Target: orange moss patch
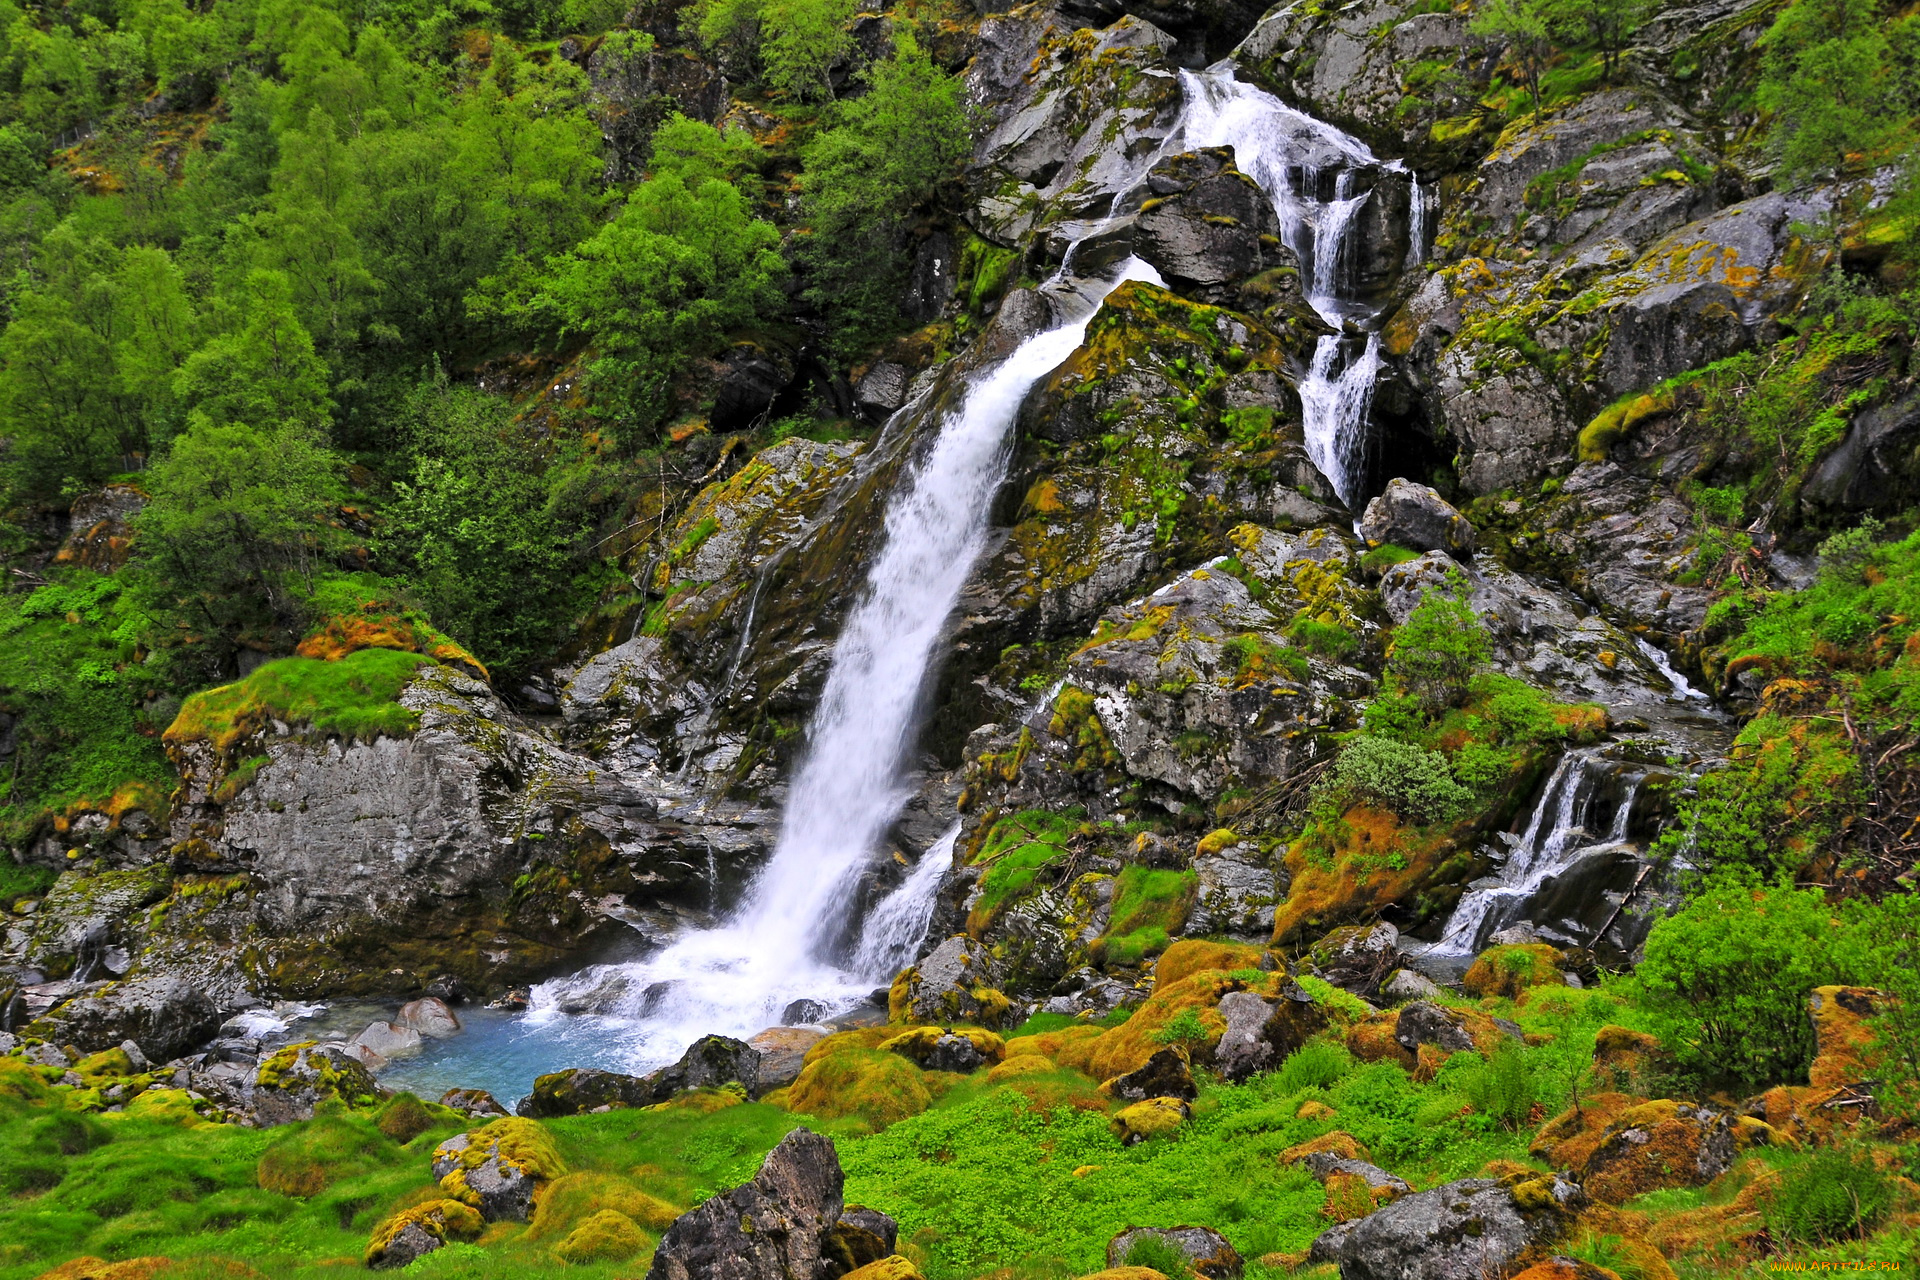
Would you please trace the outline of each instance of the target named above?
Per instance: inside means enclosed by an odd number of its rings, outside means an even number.
[[[1323,1216],[1336,1223],[1352,1221],[1370,1214],[1376,1208],[1371,1188],[1366,1179],[1354,1174],[1336,1172],[1328,1177],[1325,1183],[1325,1198],[1321,1211]]]
[[[1196,1058],[1210,1053],[1227,1027],[1216,1009],[1221,997],[1228,992],[1247,989],[1249,985],[1218,970],[1199,970],[1156,991],[1125,1023],[1090,1041],[1086,1072],[1101,1081],[1138,1069],[1162,1046],[1153,1037],[1183,1011],[1195,1010],[1208,1035],[1204,1050],[1196,1049]]]
[[[1257,946],[1193,940],[1181,940],[1170,945],[1158,960],[1155,970],[1155,992],[1203,970],[1233,971],[1257,968],[1264,951]]]
[[[1525,1268],[1514,1276],[1512,1280],[1621,1280],[1617,1273],[1582,1260],[1555,1256]]]
[[[481,679],[491,679],[487,670],[472,653],[411,611],[394,611],[386,600],[364,600],[360,612],[330,616],[296,646],[296,656],[333,661],[363,649],[376,648],[423,654],[462,668]]]
[[[1817,1054],[1809,1070],[1809,1085],[1815,1088],[1833,1089],[1872,1078],[1881,1057],[1875,1046],[1875,1034],[1867,1020],[1882,1009],[1889,997],[1868,987],[1825,986],[1814,989],[1809,999],[1809,1010],[1818,1038]]]
[[[1595,1147],[1577,1169],[1578,1179],[1595,1201],[1618,1204],[1655,1189],[1702,1185],[1712,1179],[1734,1151],[1756,1145],[1779,1144],[1792,1145],[1792,1140],[1763,1122],[1746,1117],[1734,1117],[1670,1099],[1639,1103],[1620,1112],[1604,1131]]]
[[[1349,809],[1336,824],[1327,849],[1328,833],[1293,842],[1285,859],[1292,882],[1286,899],[1278,908],[1272,940],[1275,945],[1297,945],[1343,921],[1374,917],[1386,905],[1415,898],[1457,851],[1455,842],[1445,831],[1423,831],[1404,827],[1392,813],[1365,805]]]
[[[1645,1100],[1625,1093],[1605,1092],[1586,1098],[1578,1109],[1570,1108],[1556,1116],[1541,1127],[1529,1147],[1529,1153],[1556,1168],[1569,1169],[1581,1167],[1598,1147],[1607,1128],[1620,1114]]]
[[[1352,1024],[1346,1032],[1345,1043],[1348,1050],[1355,1058],[1363,1062],[1394,1061],[1410,1072],[1417,1068],[1417,1057],[1402,1047],[1396,1038],[1398,1013],[1390,1010],[1375,1014]]]
[[[1513,999],[1528,989],[1541,986],[1566,986],[1562,968],[1566,960],[1564,953],[1545,943],[1493,947],[1481,953],[1462,980],[1464,990],[1476,997],[1498,996]]]
[[[1656,1215],[1621,1213],[1622,1218],[1638,1222],[1643,1239],[1664,1257],[1710,1256],[1721,1270],[1759,1262],[1774,1251],[1764,1224],[1764,1211],[1781,1182],[1780,1174],[1758,1158],[1748,1157],[1723,1176],[1722,1184],[1740,1188],[1722,1203]],[[1597,1209],[1584,1216],[1586,1220],[1596,1219]]]

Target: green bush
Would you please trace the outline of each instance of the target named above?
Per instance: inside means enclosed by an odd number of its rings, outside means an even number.
[[[1777,1084],[1803,1081],[1817,1045],[1806,1002],[1813,987],[1856,980],[1865,965],[1864,944],[1856,931],[1843,924],[1818,890],[1764,889],[1741,877],[1719,876],[1676,913],[1654,925],[1637,978],[1667,1022],[1663,1036],[1681,1069],[1702,1082],[1731,1082],[1750,1092]]]
[[[1414,697],[1431,713],[1457,704],[1465,697],[1472,674],[1487,660],[1491,641],[1485,626],[1467,601],[1467,581],[1457,569],[1450,569],[1446,588],[1430,588],[1395,633],[1387,665],[1388,675],[1398,687]]]
[[[1517,1130],[1525,1126],[1533,1106],[1540,1098],[1525,1051],[1512,1041],[1504,1039],[1482,1063],[1463,1072],[1458,1081],[1460,1091],[1477,1112],[1489,1117],[1510,1130]]]
[[[1353,1066],[1353,1059],[1343,1045],[1323,1040],[1313,1040],[1303,1045],[1284,1060],[1276,1073],[1275,1086],[1284,1095],[1307,1089],[1325,1089],[1338,1082]]]
[[[1295,621],[1288,630],[1288,636],[1297,645],[1327,659],[1338,661],[1347,658],[1357,646],[1357,641],[1351,632],[1336,624],[1321,623],[1312,619],[1302,618]]]
[[[1420,823],[1446,822],[1464,811],[1474,799],[1472,791],[1457,781],[1444,754],[1390,738],[1362,735],[1351,740],[1338,756],[1328,776],[1316,789],[1316,804],[1338,811],[1357,803],[1370,803],[1385,808],[1405,819]]]
[[[1894,1187],[1891,1179],[1876,1167],[1869,1153],[1835,1148],[1821,1148],[1782,1171],[1781,1184],[1766,1207],[1765,1220],[1776,1237],[1802,1244],[1822,1244],[1864,1235],[1884,1219],[1894,1203]]]

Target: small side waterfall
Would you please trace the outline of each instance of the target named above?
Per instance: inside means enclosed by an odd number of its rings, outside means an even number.
[[[1523,921],[1560,945],[1590,945],[1594,926],[1581,921],[1600,901],[1612,870],[1637,862],[1637,853],[1628,842],[1633,806],[1646,775],[1587,750],[1565,753],[1545,785],[1524,830],[1497,876],[1478,882],[1460,900],[1432,956],[1472,956],[1482,949],[1494,932]],[[1593,863],[1583,885],[1572,884],[1583,864]]]
[[[1378,332],[1382,319],[1378,308],[1359,299],[1353,286],[1355,223],[1374,191],[1365,178],[1384,172],[1406,173],[1401,162],[1381,162],[1360,139],[1293,109],[1261,89],[1236,79],[1232,62],[1221,62],[1201,73],[1182,72],[1189,104],[1185,141],[1193,148],[1231,146],[1238,166],[1265,190],[1282,224],[1282,238],[1301,263],[1307,298],[1318,314],[1339,332],[1322,337],[1301,385],[1306,442],[1313,461],[1357,516],[1367,476],[1370,410],[1383,360]],[[1429,195],[1413,180],[1410,261],[1423,254]]]

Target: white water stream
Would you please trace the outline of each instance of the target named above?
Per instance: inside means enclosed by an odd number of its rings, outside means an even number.
[[[1530,903],[1554,878],[1563,874],[1587,851],[1604,846],[1621,846],[1627,839],[1633,804],[1644,775],[1628,774],[1616,789],[1607,785],[1618,775],[1620,766],[1588,751],[1572,751],[1563,755],[1545,787],[1524,831],[1494,882],[1471,890],[1461,898],[1441,938],[1429,953],[1438,956],[1472,956],[1485,946],[1490,935],[1504,927],[1531,918]]]

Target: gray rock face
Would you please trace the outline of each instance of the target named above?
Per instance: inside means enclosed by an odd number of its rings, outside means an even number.
[[[647,1280],[789,1280],[816,1275],[829,1236],[843,1210],[843,1175],[831,1140],[798,1127],[778,1144],[749,1183],[713,1198],[676,1220],[661,1237]]]
[[[439,1104],[477,1119],[489,1119],[502,1118],[511,1114],[486,1090],[456,1088],[447,1091],[439,1100]]]
[[[1224,302],[1230,298],[1229,286],[1274,267],[1291,267],[1297,274],[1298,262],[1279,242],[1281,227],[1265,193],[1234,165],[1230,149],[1218,148],[1170,157],[1157,165],[1147,180],[1152,199],[1134,221],[1133,252],[1156,267],[1175,291],[1212,302]]]
[[[516,1109],[519,1115],[537,1118],[582,1114],[615,1108],[649,1105],[656,1100],[651,1082],[644,1078],[587,1068],[574,1068],[537,1077],[531,1094],[521,1100]]]
[[[1343,1280],[1457,1280],[1461,1277],[1504,1274],[1525,1251],[1557,1238],[1566,1228],[1567,1214],[1583,1200],[1579,1187],[1548,1174],[1552,1181],[1545,1197],[1552,1207],[1522,1209],[1508,1188],[1490,1179],[1467,1179],[1404,1197],[1350,1225],[1336,1250]]]
[[[1839,444],[1818,467],[1802,489],[1802,500],[1827,509],[1854,510],[1902,505],[1920,491],[1920,395],[1911,395],[1858,413]]]
[[[987,1059],[968,1037],[949,1033],[940,1037],[930,1049],[922,1065],[926,1070],[952,1072],[964,1074],[972,1072],[987,1064]]]
[[[987,948],[969,937],[952,937],[943,942],[911,969],[904,1020],[927,1023],[973,1023],[977,1025],[997,1025],[1001,1015],[983,1006],[975,993],[976,989],[997,987],[1001,975]]]
[[[348,1049],[372,1054],[374,1059],[369,1066],[378,1066],[385,1060],[419,1053],[423,1042],[421,1034],[412,1028],[400,1028],[387,1021],[375,1021],[348,1041]]]
[[[855,404],[872,417],[883,418],[897,410],[906,403],[911,378],[908,369],[898,364],[883,361],[873,365],[854,387]]]
[[[213,1037],[221,1023],[220,1013],[212,998],[189,976],[162,972],[140,974],[121,982],[102,985],[59,1006],[55,1013],[61,1038],[90,1051],[111,1047],[129,1039],[139,1045],[149,1059],[164,1062],[190,1051]]]
[[[1217,1009],[1228,1025],[1215,1049],[1215,1068],[1225,1079],[1238,1081],[1275,1067],[1272,1047],[1265,1038],[1266,1027],[1274,1011],[1274,1004],[1250,992],[1230,992],[1222,997]]]
[[[1277,902],[1284,897],[1288,879],[1284,868],[1270,867],[1252,845],[1233,845],[1211,856],[1194,856],[1190,864],[1198,880],[1195,905],[1188,919],[1188,930],[1197,935],[1221,935],[1263,942],[1272,934]]]
[[[1209,1280],[1235,1280],[1243,1274],[1244,1262],[1226,1237],[1211,1228],[1196,1226],[1178,1226],[1167,1228],[1128,1227],[1113,1237],[1107,1248],[1107,1266],[1114,1269],[1125,1264],[1129,1253],[1142,1239],[1156,1239],[1178,1251],[1188,1259],[1194,1275]]]
[[[1337,1173],[1362,1178],[1371,1190],[1386,1189],[1398,1194],[1409,1193],[1412,1188],[1405,1180],[1368,1162],[1339,1156],[1330,1152],[1314,1152],[1301,1157],[1296,1163],[1307,1169],[1317,1179],[1323,1183]]]
[[[1414,970],[1402,968],[1394,971],[1380,989],[1382,999],[1391,1002],[1426,1000],[1440,993],[1440,988],[1430,979]]]
[[[1476,533],[1470,521],[1430,487],[1396,478],[1369,504],[1359,524],[1359,532],[1371,543],[1390,543],[1420,551],[1443,551],[1458,557],[1469,557],[1476,544]]]

